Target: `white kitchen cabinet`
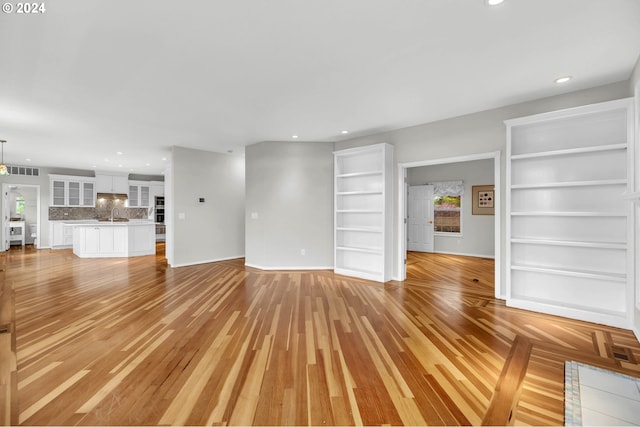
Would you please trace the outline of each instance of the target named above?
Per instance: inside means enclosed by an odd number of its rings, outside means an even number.
[[[149,182],[139,181],[129,181],[128,185],[128,207],[148,207],[152,205],[151,190],[151,185]]]
[[[95,206],[96,191],[95,190],[95,182],[90,182],[84,181],[86,182],[82,182],[82,206]]]
[[[51,205],[54,206],[65,206],[67,198],[66,194],[67,192],[67,187],[66,180],[62,179],[51,178],[51,188],[50,192],[52,196]]]
[[[128,244],[129,256],[145,255],[149,254],[149,248],[155,248],[155,225],[152,227],[130,227],[128,230]]]
[[[128,174],[124,174],[106,173],[97,172],[95,181],[98,193],[109,193],[128,194]]]
[[[334,167],[335,181],[334,198],[335,216],[334,220],[335,230],[334,271],[339,274],[347,275],[382,282],[390,281],[392,272],[392,254],[393,246],[391,238],[392,217],[391,213],[392,193],[393,146],[386,144],[377,144],[369,146],[343,150],[334,152]]]
[[[127,251],[127,229],[123,227],[104,226],[97,224],[94,226],[83,226],[79,228],[80,232],[76,232],[75,239],[73,243],[75,251],[76,244],[82,248],[83,253],[89,257],[94,257],[101,256],[108,257],[119,256]]]
[[[629,242],[633,232],[633,212],[623,196],[631,184],[630,150],[633,132],[630,100],[620,100],[506,121],[507,129],[507,303],[512,306],[621,327],[629,327],[631,309],[630,294],[633,272],[633,249]]]
[[[67,181],[67,188],[68,192],[67,205],[70,206],[80,206],[81,204],[81,189],[81,183],[78,181]]]
[[[80,239],[82,239],[82,243],[79,243],[83,246],[85,253],[92,255],[96,255],[100,253],[100,228],[96,227],[88,227],[84,229],[84,233],[76,236],[77,241],[74,241],[74,245],[77,244]]]
[[[95,178],[91,177],[87,177],[60,175],[49,174],[50,182],[51,206],[60,207],[90,207],[95,206]]]
[[[151,200],[153,201],[156,195],[157,196],[164,196],[164,182],[160,181],[153,181],[150,183],[152,188]]]
[[[73,237],[73,251],[75,255],[84,258],[117,257],[129,257],[155,254],[155,223],[146,222],[112,223],[73,223],[66,227],[72,229]]]
[[[53,249],[68,248],[72,246],[73,242],[73,229],[69,227],[64,225],[68,221],[55,220],[49,222],[50,236],[51,245]]]
[[[50,221],[49,224],[51,246],[54,248],[59,247],[63,245],[63,226],[62,222],[58,221]]]

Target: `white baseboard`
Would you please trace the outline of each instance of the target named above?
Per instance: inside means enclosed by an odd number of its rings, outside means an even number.
[[[289,270],[289,271],[293,270],[297,271],[298,270],[332,270],[335,268],[332,266],[263,266],[255,264],[249,263],[245,263],[245,266],[262,270],[270,271],[277,270]]]
[[[559,306],[553,304],[540,302],[518,298],[512,298],[506,301],[506,305],[510,307],[522,309],[534,312],[543,313],[593,323],[620,328],[628,330],[629,326],[628,319],[623,315],[617,315],[605,313],[599,313],[591,311],[569,307]]]
[[[450,255],[454,255],[465,256],[482,258],[495,259],[495,255],[488,255],[469,253],[452,252],[442,251],[434,251],[434,253]]]
[[[238,256],[233,256],[221,258],[212,259],[195,261],[195,262],[175,264],[170,264],[170,267],[175,268],[190,266],[204,264],[209,263],[213,263],[222,261],[226,261],[235,259],[244,258],[244,255],[236,255]]]

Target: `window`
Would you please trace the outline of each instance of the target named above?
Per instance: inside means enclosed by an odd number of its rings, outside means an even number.
[[[449,181],[434,183],[434,232],[442,234],[461,234],[461,223],[462,213],[461,208],[462,196],[464,192],[464,186],[462,181]]]
[[[453,233],[461,233],[461,196],[442,196],[434,198],[434,232]]]
[[[17,196],[16,199],[16,214],[21,217],[23,216],[25,207],[25,200],[23,196]]]

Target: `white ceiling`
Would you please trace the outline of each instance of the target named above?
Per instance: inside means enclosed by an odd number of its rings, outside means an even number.
[[[292,135],[299,135],[298,141],[332,141],[419,124],[496,107],[628,79],[640,52],[640,0],[511,0],[492,8],[479,0],[44,0],[46,11],[38,15],[0,14],[0,139],[6,139],[4,159],[8,164],[130,171],[140,174],[161,174],[172,145],[241,155],[246,145],[269,140],[292,140]],[[575,79],[561,87],[553,83],[554,78],[570,73]]]

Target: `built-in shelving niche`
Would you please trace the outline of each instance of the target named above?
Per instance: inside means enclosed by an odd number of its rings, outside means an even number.
[[[391,225],[393,146],[386,144],[378,144],[369,146],[343,150],[334,153],[335,193],[335,236],[334,269],[335,273],[383,282],[390,280],[392,268],[392,254]]]
[[[633,211],[625,197],[632,179],[632,128],[631,101],[625,99],[506,121],[507,129],[507,266],[507,303],[512,306],[621,327],[629,327],[632,303],[633,259],[631,242],[633,234]]]

